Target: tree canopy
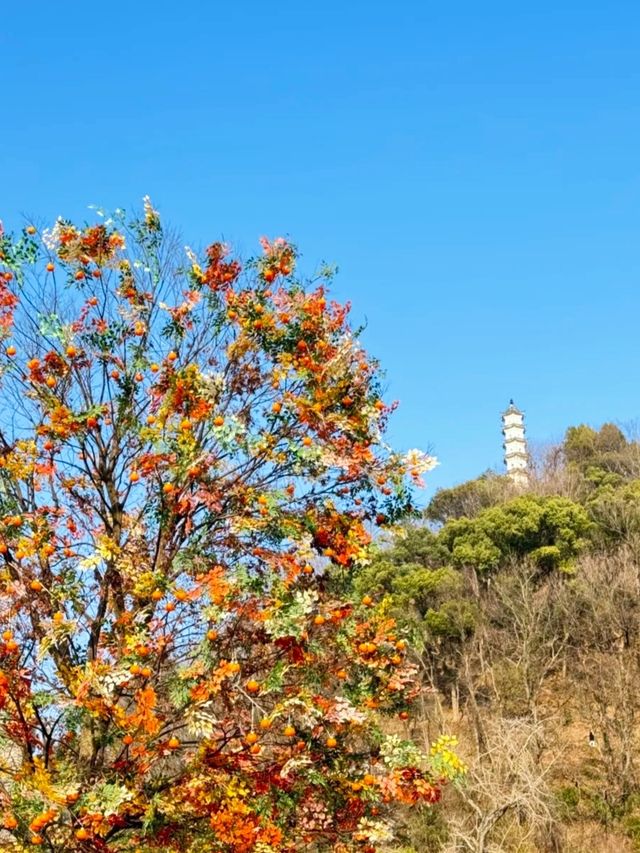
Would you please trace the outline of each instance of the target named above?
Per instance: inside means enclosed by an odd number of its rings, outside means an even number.
[[[185,252],[147,199],[140,217],[119,212],[94,224],[77,225],[61,218],[49,229],[29,223],[18,234],[0,232],[1,393],[4,404],[0,433],[0,808],[8,849],[64,851],[191,851],[374,850],[393,835],[393,803],[436,802],[443,781],[461,770],[449,748],[435,748],[429,761],[408,738],[385,733],[379,722],[385,714],[407,717],[418,686],[402,637],[384,602],[352,596],[349,575],[365,557],[375,526],[391,522],[411,504],[408,478],[418,479],[432,461],[415,450],[400,458],[381,440],[389,410],[381,397],[378,368],[348,326],[348,308],[329,299],[325,272],[305,279],[296,273],[297,250],[286,240],[262,241],[262,255],[243,264],[221,243]]]
[[[443,524],[450,520],[465,517],[473,517],[483,510],[502,502],[514,493],[513,483],[505,476],[498,476],[490,471],[477,478],[449,488],[439,489],[429,503],[425,512],[426,518],[431,521]]]
[[[498,506],[487,509],[472,519],[463,518],[449,522],[441,531],[441,538],[450,550],[453,564],[459,567],[470,566],[482,573],[497,569],[510,559],[528,557],[546,571],[555,568],[570,569],[572,561],[587,543],[590,526],[589,517],[583,507],[567,498],[556,496],[523,495]]]

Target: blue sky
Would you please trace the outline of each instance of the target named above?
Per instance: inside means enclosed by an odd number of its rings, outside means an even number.
[[[365,344],[386,366],[389,397],[401,400],[390,437],[400,448],[431,447],[442,461],[429,487],[453,484],[501,462],[500,412],[512,395],[526,411],[530,438],[540,441],[558,439],[570,423],[630,422],[640,417],[638,324],[640,312],[640,6],[633,2],[528,3],[338,2],[129,2],[52,4],[36,0],[5,5],[0,26],[2,128],[0,132],[0,217],[17,224],[20,214],[84,216],[88,204],[131,206],[148,192],[164,215],[180,226],[193,244],[222,236],[251,253],[259,235],[290,235],[301,248],[308,269],[322,259],[338,263],[337,296],[353,300],[355,321],[366,321]]]

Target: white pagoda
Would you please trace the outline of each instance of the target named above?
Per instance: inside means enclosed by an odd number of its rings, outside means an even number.
[[[504,438],[503,446],[505,453],[504,460],[507,474],[517,486],[526,486],[528,482],[528,467],[529,463],[525,435],[524,416],[511,399],[508,409],[502,413],[502,431]]]

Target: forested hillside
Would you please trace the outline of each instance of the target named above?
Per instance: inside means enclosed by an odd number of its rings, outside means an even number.
[[[638,565],[640,546],[640,445],[609,423],[597,431],[586,426],[568,428],[563,444],[546,449],[535,465],[528,489],[517,491],[507,478],[490,473],[434,496],[422,519],[406,526],[393,540],[380,547],[373,561],[358,575],[359,590],[384,597],[411,636],[424,687],[421,702],[409,719],[399,722],[427,743],[440,731],[456,734],[469,769],[465,778],[445,795],[445,808],[435,814],[427,809],[406,824],[406,851],[640,851],[640,587]]]

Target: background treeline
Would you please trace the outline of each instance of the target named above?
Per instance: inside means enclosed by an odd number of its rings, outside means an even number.
[[[613,851],[640,850],[640,443],[609,423],[597,431],[587,426],[570,427],[562,444],[539,452],[528,488],[517,490],[508,478],[491,473],[435,495],[421,520],[406,526],[393,540],[381,546],[374,560],[356,578],[361,592],[387,595],[392,609],[410,633],[424,684],[418,712],[405,724],[426,742],[442,731],[459,735],[461,753],[470,767],[465,782],[447,794],[445,807],[436,814],[427,810],[406,825],[405,851]]]

